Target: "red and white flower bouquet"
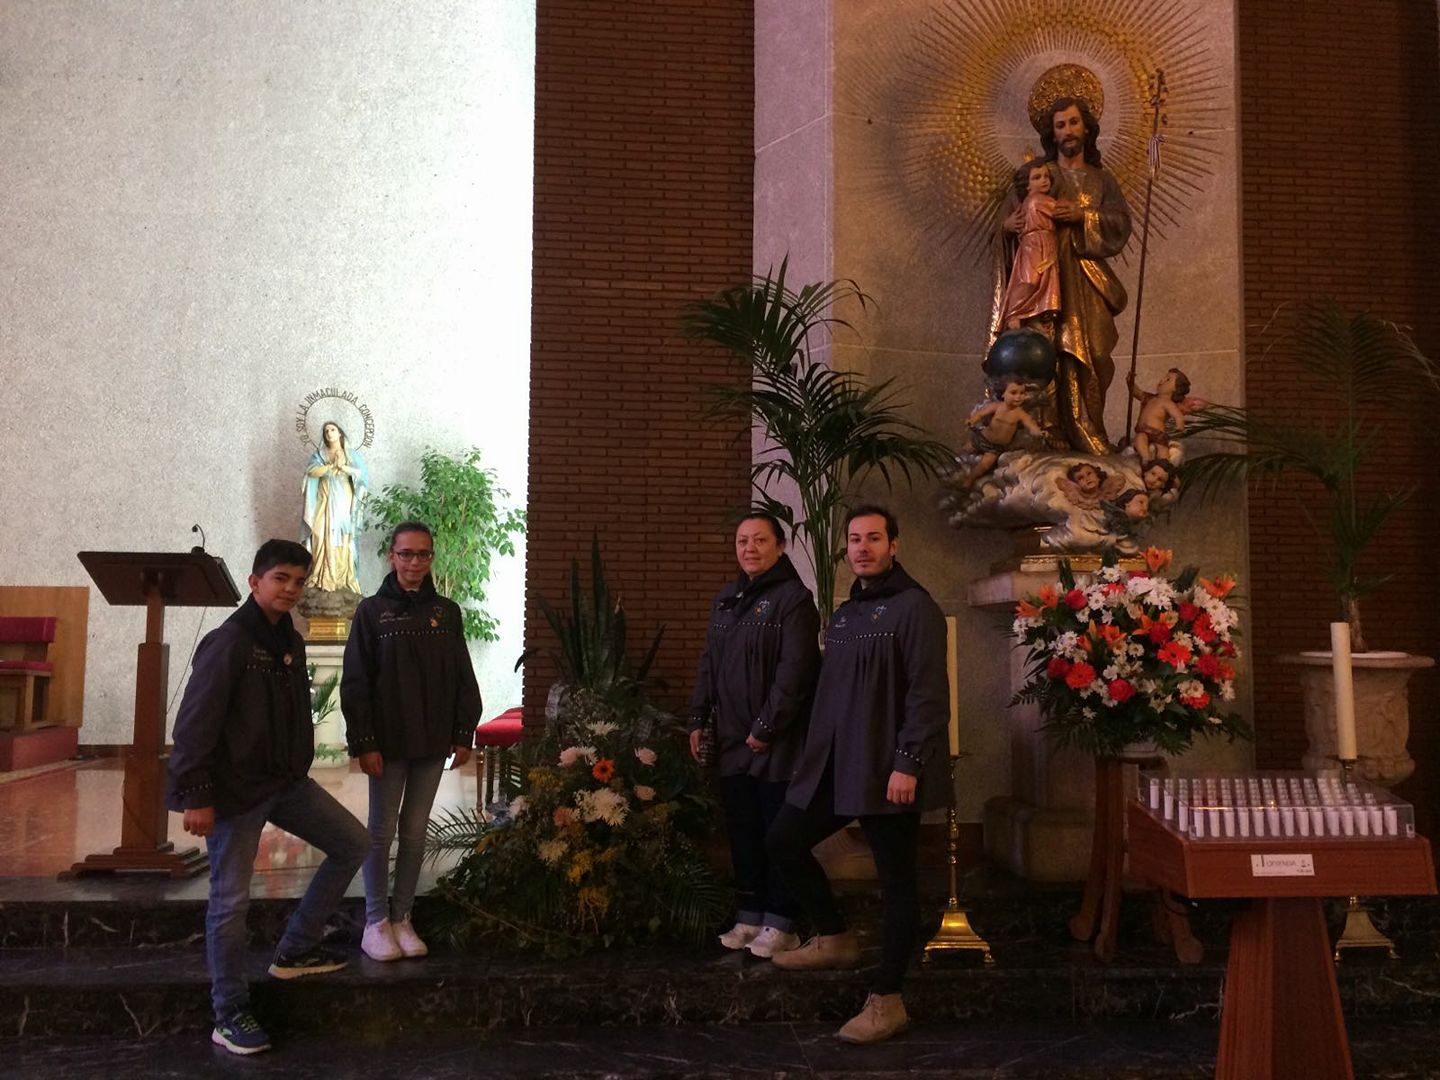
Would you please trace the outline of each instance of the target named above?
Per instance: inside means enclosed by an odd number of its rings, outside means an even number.
[[[1114,755],[1134,743],[1152,743],[1161,751],[1174,754],[1187,750],[1196,736],[1223,734],[1231,740],[1250,737],[1250,728],[1238,715],[1221,710],[1223,703],[1234,701],[1237,614],[1225,600],[1236,584],[1232,577],[1201,578],[1193,566],[1172,578],[1165,576],[1173,553],[1150,547],[1145,553],[1147,571],[1125,571],[1110,560],[1082,584],[1066,562],[1061,564],[1059,582],[1018,603],[1012,633],[1029,647],[1027,681],[1010,704],[1038,703],[1051,738],[1096,755]]]

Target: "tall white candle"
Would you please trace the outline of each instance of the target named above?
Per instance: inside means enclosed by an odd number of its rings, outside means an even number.
[[[1347,622],[1332,622],[1330,626],[1333,664],[1337,757],[1343,760],[1356,760],[1357,750],[1350,629]]]
[[[948,724],[949,752],[952,758],[960,755],[958,692],[958,632],[956,616],[946,616],[947,636],[947,653],[946,664],[949,687],[949,720]]]

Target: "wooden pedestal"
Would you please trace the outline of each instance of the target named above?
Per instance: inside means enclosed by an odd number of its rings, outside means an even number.
[[[1192,841],[1170,831],[1134,801],[1127,809],[1131,873],[1156,885],[1193,898],[1251,897],[1254,905],[1233,920],[1216,1071],[1217,1080],[1354,1080],[1348,1044],[1321,901],[1322,897],[1352,895],[1434,895],[1436,890],[1430,847],[1425,839],[1330,839],[1310,837]],[[1252,855],[1309,855],[1314,873],[1298,876],[1259,876]]]
[[[1123,893],[1126,857],[1124,768],[1128,764],[1141,766],[1159,763],[1159,758],[1132,756],[1101,756],[1096,758],[1095,813],[1090,866],[1079,912],[1070,919],[1069,929],[1075,940],[1092,941],[1095,956],[1108,963],[1114,956],[1120,904]],[[1191,931],[1187,913],[1161,890],[1152,896],[1152,920],[1158,937],[1173,947],[1178,960],[1183,963],[1199,963],[1203,956],[1203,948]]]

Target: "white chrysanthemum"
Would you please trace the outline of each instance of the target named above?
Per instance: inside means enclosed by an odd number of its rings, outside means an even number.
[[[1119,677],[1120,672],[1118,666],[1112,664],[1103,669],[1101,673],[1102,678],[1108,682]]]
[[[1092,720],[1096,718],[1096,712],[1093,708],[1085,707],[1081,711],[1083,717],[1088,720]]]
[[[537,853],[543,862],[552,866],[558,864],[568,850],[568,845],[566,841],[561,839],[553,839],[540,842],[537,847]]]
[[[1023,637],[1026,631],[1031,628],[1041,625],[1041,621],[1038,617],[1022,616],[1017,616],[1013,622],[1012,627],[1012,632],[1014,636]]]
[[[589,732],[597,738],[601,738],[619,730],[619,724],[608,721],[598,721],[586,725]]]
[[[575,797],[575,804],[583,820],[587,822],[603,821],[607,824],[616,825],[622,824],[629,811],[628,800],[622,795],[607,787],[583,792],[578,792]]]
[[[1197,648],[1197,643],[1191,635],[1186,633],[1175,633],[1172,637],[1173,641],[1194,652]]]
[[[1087,603],[1087,607],[1092,611],[1100,610],[1106,606],[1107,598],[1105,594],[1101,589],[1093,588],[1086,593]]]
[[[1100,618],[1102,623],[1107,624],[1112,624],[1114,619],[1114,612],[1109,608],[1107,608],[1102,610]]]
[[[1158,577],[1134,577],[1126,583],[1127,592],[1132,596],[1143,599],[1148,603],[1162,610],[1171,608],[1175,601],[1175,592],[1169,580]]]
[[[1065,631],[1056,638],[1053,648],[1056,654],[1060,655],[1072,660],[1076,659],[1080,651],[1080,635],[1074,631]]]
[[[1204,686],[1199,680],[1191,679],[1180,683],[1175,690],[1180,697],[1197,697],[1206,692]]]
[[[1126,652],[1129,656],[1139,658],[1145,656],[1145,648],[1142,643],[1135,641],[1129,641],[1126,646]]]
[[[1232,681],[1227,680],[1219,687],[1219,695],[1223,701],[1233,701],[1237,695]]]
[[[527,797],[523,795],[517,795],[508,803],[508,811],[511,818],[514,819],[518,818],[527,812],[529,805]]]
[[[1096,575],[1097,579],[1103,582],[1114,582],[1119,581],[1123,577],[1124,573],[1118,566],[1107,566],[1101,568]]]

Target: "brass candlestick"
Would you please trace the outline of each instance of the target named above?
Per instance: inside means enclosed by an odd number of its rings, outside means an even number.
[[[1335,945],[1333,959],[1339,963],[1343,949],[1386,949],[1389,959],[1399,959],[1393,941],[1374,927],[1369,908],[1361,902],[1360,897],[1351,895],[1348,899],[1344,927]],[[1342,769],[1342,781],[1347,787],[1352,778],[1357,758],[1337,758]]]
[[[968,911],[960,906],[958,895],[958,820],[953,798],[955,768],[960,757],[952,754],[950,758],[950,779],[952,798],[948,811],[947,848],[949,876],[949,895],[938,933],[924,946],[922,963],[929,964],[933,952],[946,951],[979,951],[985,966],[994,966],[994,960],[988,943],[975,932],[970,923]]]

